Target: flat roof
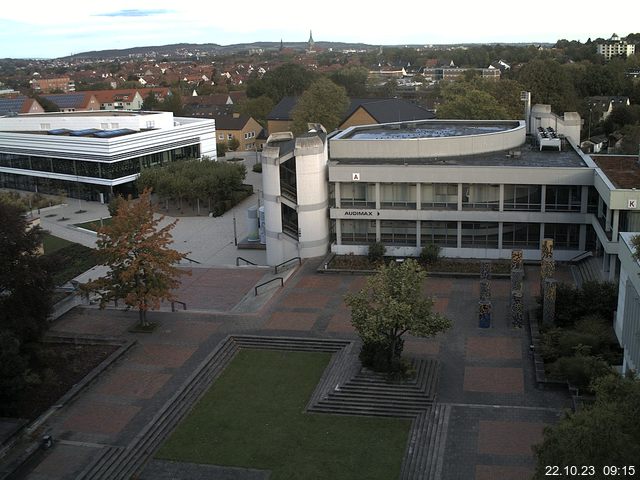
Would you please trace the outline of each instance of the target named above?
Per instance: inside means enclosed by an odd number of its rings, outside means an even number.
[[[623,189],[627,189],[640,188],[640,160],[638,156],[612,155],[590,155],[597,165],[606,175],[616,188]]]
[[[355,126],[334,137],[334,139],[367,140],[389,140],[431,138],[440,138],[479,135],[507,131],[520,127],[520,121],[471,121],[467,120],[459,121],[451,120],[447,121],[429,120],[411,122],[401,122],[378,125],[362,126]]]
[[[131,117],[147,115],[156,115],[166,112],[154,111],[136,111],[114,110],[90,110],[88,111],[64,112],[53,112],[35,113],[21,114],[17,117],[60,117],[67,118],[71,116],[86,117]]]
[[[340,159],[329,155],[333,164],[382,165],[431,165],[453,166],[457,165],[473,167],[490,166],[516,167],[579,168],[588,166],[581,157],[570,145],[566,144],[561,151],[554,149],[545,149],[540,151],[538,147],[527,143],[518,148],[479,154],[445,157],[401,158],[372,159],[352,158]]]

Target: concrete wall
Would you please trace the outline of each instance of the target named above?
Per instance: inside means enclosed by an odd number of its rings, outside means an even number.
[[[338,135],[330,140],[331,158],[349,159],[404,158],[423,158],[464,156],[518,148],[525,143],[526,130],[524,122],[514,122],[517,126],[508,130],[483,134],[442,137],[383,139],[349,139],[350,131],[348,130],[342,135]],[[437,123],[463,124],[468,122],[436,120]],[[497,123],[488,121],[488,125]],[[473,123],[482,123],[480,120]]]
[[[550,127],[554,129],[557,133],[562,134],[570,139],[577,146],[580,142],[581,116],[576,112],[565,112],[562,118],[551,111],[551,105],[537,104],[532,107],[529,125],[529,133],[535,136],[538,128],[539,127],[545,128]]]
[[[0,118],[0,131],[43,131],[57,129],[79,130],[93,128],[102,130],[105,123],[109,126],[105,129],[125,128],[139,130],[147,128],[147,122],[153,122],[153,128],[172,128],[174,124],[173,114],[169,112],[155,112],[147,114],[121,113],[102,111],[103,113],[95,112],[95,115],[85,112],[68,112],[63,114],[56,112],[32,115],[30,114],[20,115],[16,117],[6,117]]]

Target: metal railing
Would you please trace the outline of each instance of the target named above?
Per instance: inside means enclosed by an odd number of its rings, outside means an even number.
[[[201,264],[201,262],[197,261],[185,256],[184,259],[192,263]]]
[[[255,286],[254,291],[255,296],[259,295],[258,294],[258,288],[279,280],[280,281],[280,285],[282,288],[284,284],[284,280],[283,277],[277,277],[270,280]]]
[[[277,274],[279,268],[287,264],[292,261],[297,260],[298,260],[299,265],[301,265],[301,257],[297,256],[289,259],[275,266],[274,273]]]
[[[236,266],[239,266],[239,262],[242,261],[246,262],[246,264],[255,265],[253,266],[257,265],[257,264],[253,262],[242,257],[238,256],[237,258],[236,256]]]
[[[175,300],[171,302],[171,308],[172,312],[174,312],[176,311],[175,304],[180,304],[183,308],[183,310],[187,311],[187,306],[185,302]]]

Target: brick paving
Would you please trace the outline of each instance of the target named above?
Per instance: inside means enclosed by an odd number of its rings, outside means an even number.
[[[260,279],[265,271],[245,269],[218,269],[208,277],[201,271],[192,278],[188,294],[193,296],[190,304],[210,308],[212,313],[182,312],[152,312],[149,317],[159,325],[152,334],[130,334],[127,330],[138,321],[135,312],[78,308],[63,317],[52,326],[55,332],[121,336],[136,339],[138,343],[126,356],[98,379],[75,401],[50,418],[45,428],[55,436],[73,442],[90,442],[120,446],[128,445],[192,372],[227,334],[249,332],[257,334],[295,336],[319,336],[351,339],[355,337],[344,295],[362,288],[367,280],[365,276],[321,274],[315,272],[319,259],[304,263],[282,289],[276,289],[271,301],[254,313],[226,314],[254,286],[248,278]],[[479,278],[430,278],[426,280],[423,291],[434,298],[434,308],[454,321],[451,331],[429,340],[406,336],[405,354],[438,359],[441,367],[437,401],[453,406],[444,447],[442,480],[528,479],[535,464],[530,446],[540,440],[543,427],[556,422],[569,403],[565,394],[538,390],[535,386],[525,330],[512,329],[508,316],[509,279],[492,279],[493,320],[490,329],[478,329],[477,309]],[[62,464],[53,461],[60,456],[73,456],[73,444],[58,444],[37,464],[29,477],[35,480],[71,479],[89,460],[90,448],[77,446],[76,459]],[[525,305],[531,308],[538,283],[539,269],[526,266]],[[567,274],[559,268],[559,277]]]

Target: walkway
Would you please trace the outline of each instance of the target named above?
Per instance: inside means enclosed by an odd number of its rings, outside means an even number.
[[[57,332],[122,336],[139,340],[126,358],[115,365],[86,390],[79,399],[50,418],[46,426],[57,440],[54,448],[34,469],[28,478],[36,480],[72,479],[106,446],[123,447],[129,444],[192,372],[228,334],[235,333],[351,339],[355,337],[343,299],[345,293],[360,288],[367,279],[359,276],[315,274],[316,261],[308,261],[271,300],[255,314],[229,314],[238,298],[210,297],[208,306],[222,313],[166,312],[150,313],[150,319],[159,323],[159,328],[152,334],[133,334],[126,331],[136,320],[136,313],[78,308],[60,319],[52,329]],[[435,308],[454,320],[454,329],[435,339],[407,338],[405,351],[415,356],[438,359],[442,366],[437,401],[451,410],[441,462],[443,480],[529,479],[535,464],[530,446],[541,440],[543,427],[557,421],[568,402],[562,394],[535,389],[527,339],[524,330],[513,330],[505,317],[509,280],[491,280],[495,318],[491,329],[477,328],[476,306],[479,293],[479,280],[471,279],[429,278],[424,290],[435,297]],[[536,269],[528,268],[525,284],[530,302],[538,281]],[[225,275],[228,290],[240,289],[247,280]]]

